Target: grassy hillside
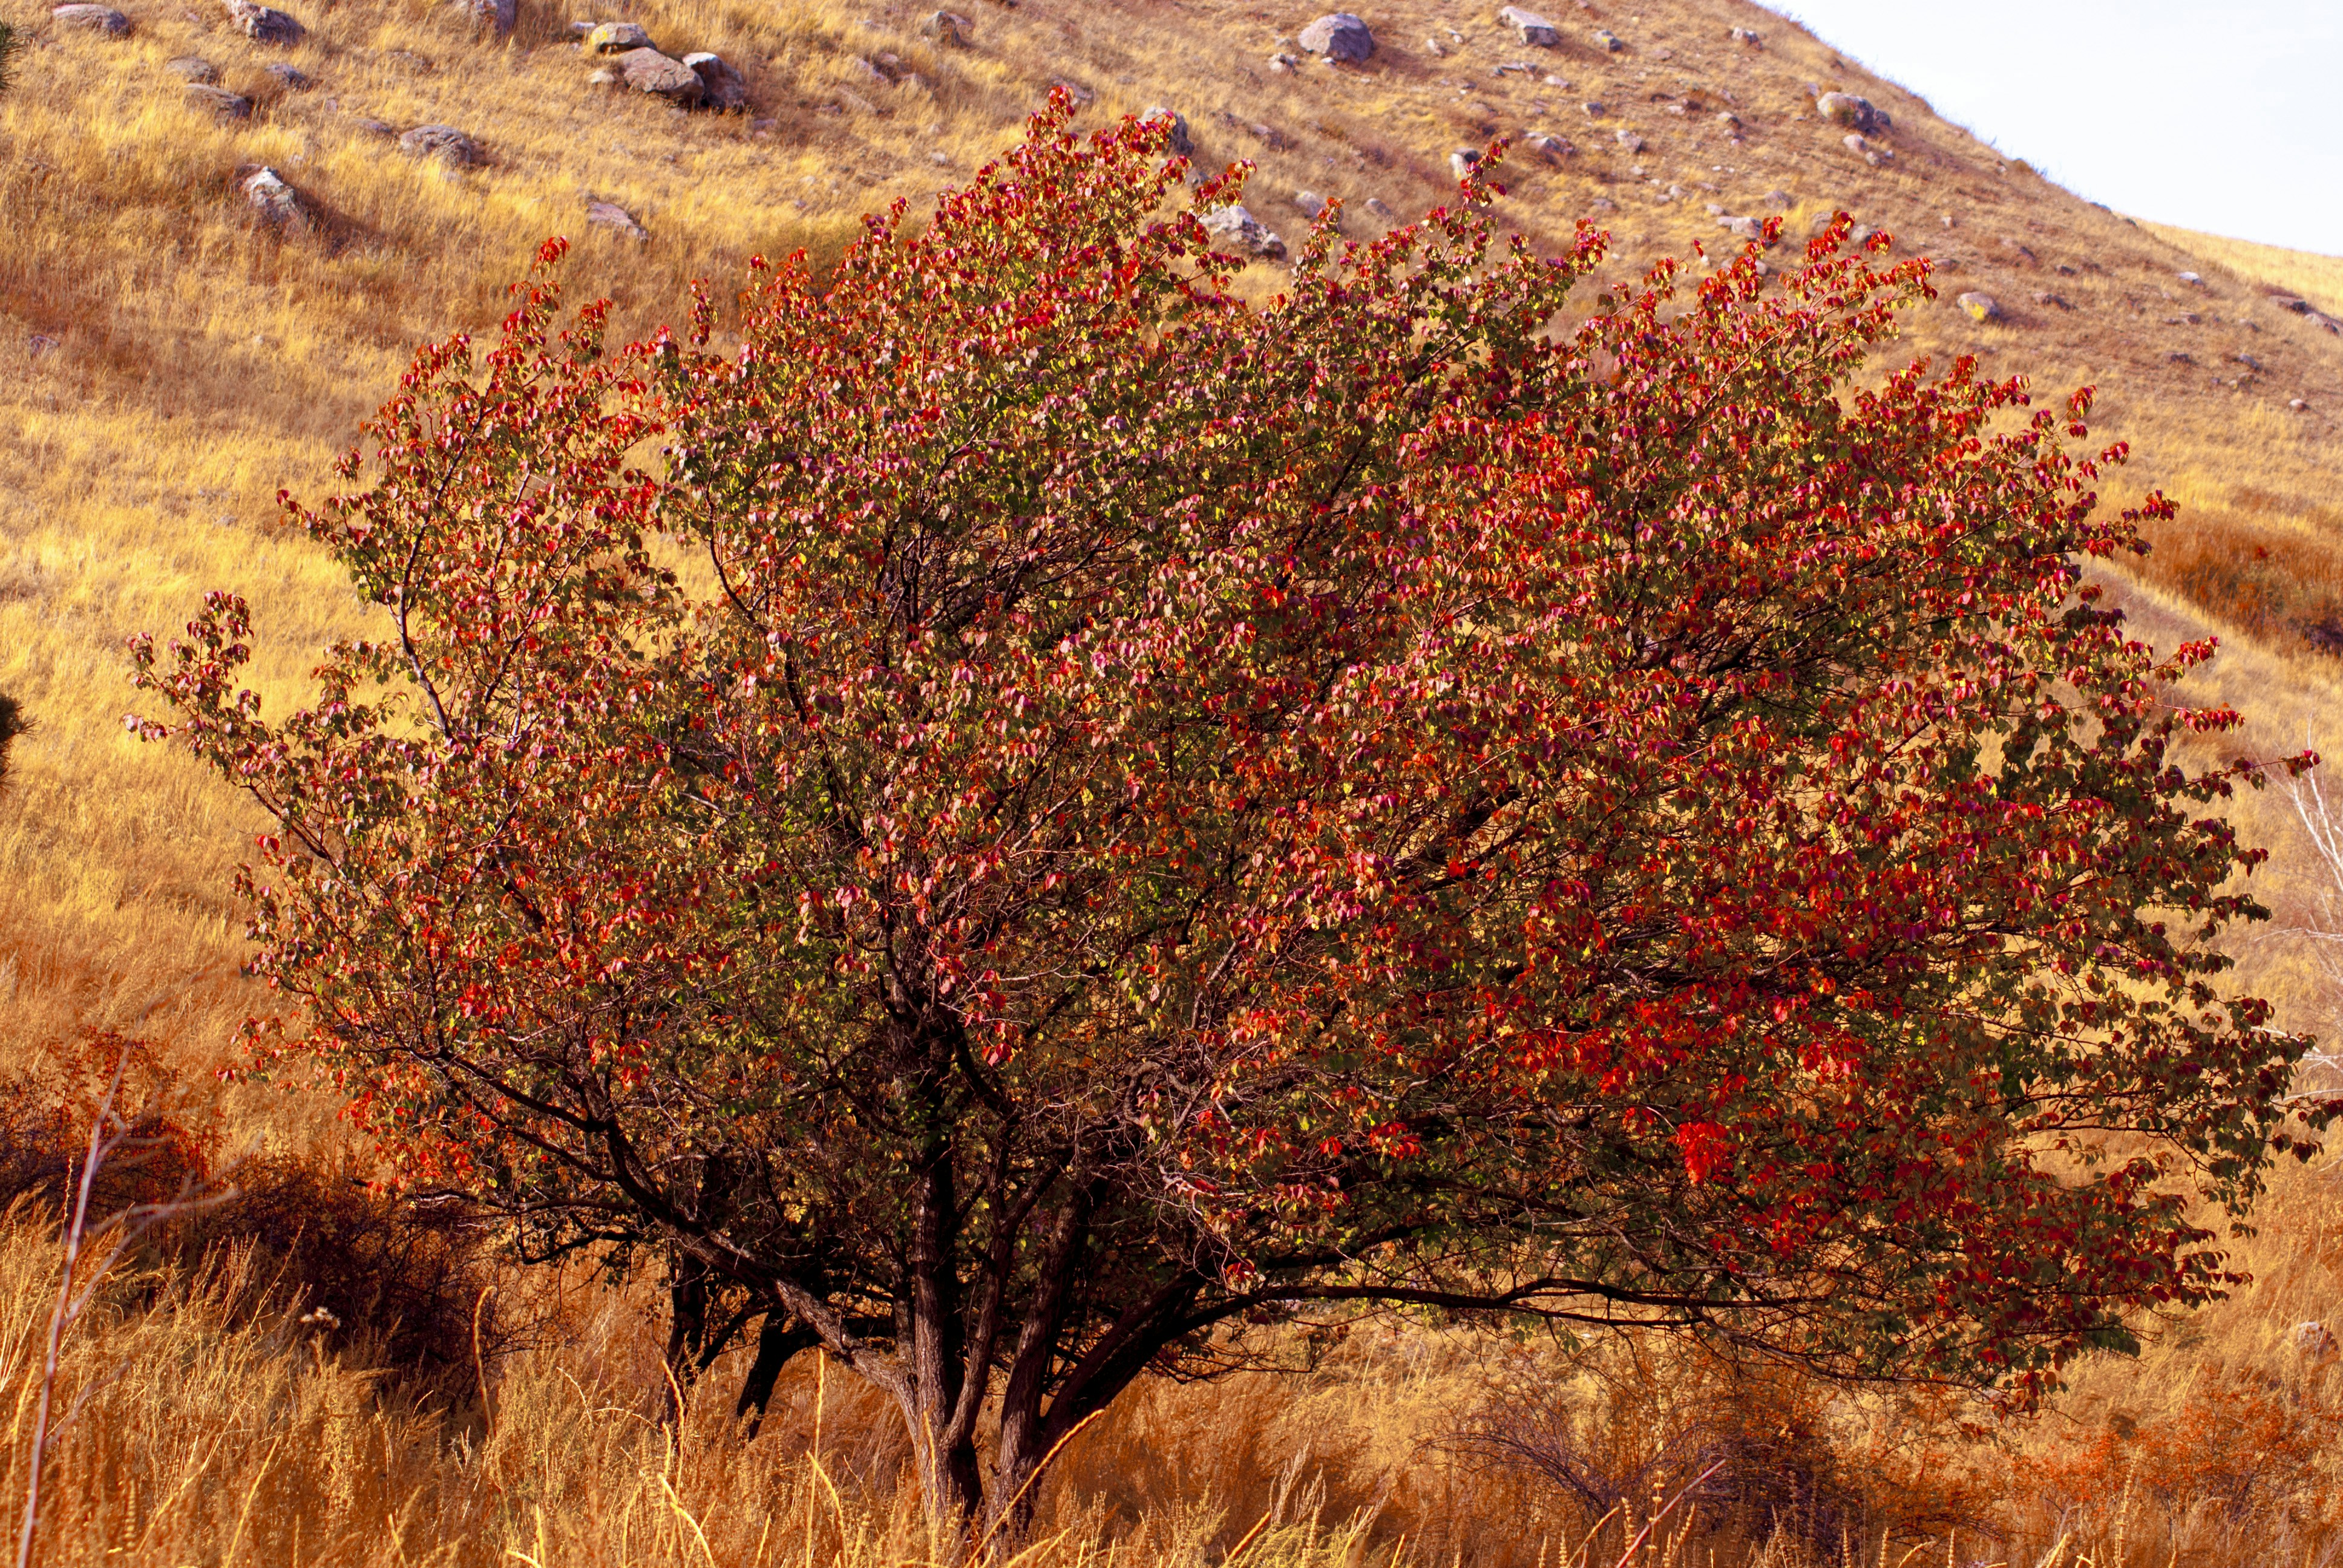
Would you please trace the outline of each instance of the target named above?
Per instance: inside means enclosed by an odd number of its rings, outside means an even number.
[[[1364,236],[1448,198],[1452,151],[1544,131],[1574,150],[1511,155],[1501,216],[1554,247],[1585,216],[1612,232],[1615,277],[1659,255],[1736,245],[1719,218],[1780,212],[1792,237],[1838,208],[1938,261],[1941,297],[1909,318],[1909,353],[1971,353],[2050,392],[2097,383],[2101,432],[2137,443],[2123,487],[2163,486],[2185,504],[2141,575],[2111,582],[2157,644],[2213,631],[2227,639],[2210,687],[2254,717],[2248,747],[2273,755],[2340,723],[2327,629],[2343,640],[2343,337],[2271,301],[2273,285],[2343,312],[2343,263],[2137,225],[2060,190],[1775,15],[1732,0],[1554,5],[1562,47],[1525,48],[1482,9],[1398,0],[1365,12],[1381,48],[1363,68],[1272,67],[1311,14],[1243,0],[1033,0],[977,6],[968,48],[922,36],[923,6],[837,0],[688,0],[574,10],[523,0],[509,38],[486,36],[445,0],[294,0],[306,39],[268,48],[234,32],[216,0],[125,0],[126,38],[65,29],[24,0],[0,0],[0,16],[28,37],[0,108],[0,683],[34,718],[0,802],[0,1026],[13,1066],[103,1027],[146,1034],[198,1078],[260,999],[237,976],[240,918],[225,891],[250,814],[184,760],[127,739],[125,636],[176,624],[207,587],[236,586],[255,603],[263,695],[281,704],[322,643],[363,629],[354,599],[306,544],[272,528],[278,486],[311,495],[423,338],[493,321],[508,282],[548,233],[571,236],[573,288],[612,296],[628,333],[676,317],[688,279],[727,280],[757,251],[836,253],[864,213],[900,198],[917,210],[1015,139],[1024,114],[1061,82],[1098,117],[1167,105],[1187,118],[1202,164],[1252,159],[1252,211],[1298,241],[1303,190],[1342,200],[1346,231]],[[176,1499],[122,1562],[689,1561],[901,1560],[925,1552],[884,1499],[884,1440],[833,1402],[830,1440],[861,1456],[816,1473],[812,1370],[759,1442],[695,1425],[672,1452],[649,1433],[655,1351],[625,1299],[541,1280],[542,1342],[507,1365],[503,1413],[479,1402],[474,1368],[414,1403],[369,1404],[361,1342],[338,1363],[271,1314],[260,1283],[220,1279],[167,1319],[131,1311],[80,1354],[75,1378],[118,1377],[73,1438],[69,1486],[93,1563],[126,1496]],[[1898,1543],[1970,1560],[1942,1531],[1961,1518],[1999,1530],[1979,1560],[2016,1562],[2066,1533],[2095,1560],[2318,1561],[2338,1543],[2343,1389],[2294,1325],[2342,1312],[2332,1176],[2323,1165],[2294,1175],[2246,1251],[2256,1290],[2162,1336],[2144,1362],[2093,1363],[2054,1420],[2036,1423],[1775,1389],[1757,1401],[1901,1513]],[[1579,1538],[1551,1485],[1458,1459],[1441,1439],[1534,1368],[1611,1401],[1606,1452],[1626,1467],[1708,1374],[1633,1346],[1544,1362],[1431,1336],[1395,1341],[1271,1391],[1160,1389],[1069,1454],[1056,1513],[1070,1562],[1120,1520],[1131,1560],[1204,1560],[1268,1517],[1255,1561],[1561,1557]],[[712,48],[743,73],[748,112],[696,116],[589,83],[571,21],[634,18],[671,53]],[[0,1249],[0,1394],[22,1425],[25,1352],[45,1317],[44,1260],[19,1224]],[[2281,796],[2239,806],[2247,833],[2277,849],[2264,894],[2288,924],[2317,919],[2322,871]],[[330,1141],[327,1101],[220,1089],[224,1125],[288,1148]],[[2301,945],[2277,935],[2239,953],[2297,1027],[2325,1026],[2327,987]],[[1826,91],[1859,93],[1895,118],[1867,162],[1815,108]],[[391,133],[437,122],[475,137],[486,161],[467,168],[404,155]],[[230,123],[191,103],[170,63],[196,56],[253,107]],[[260,166],[294,187],[302,220],[262,223],[239,186]],[[586,222],[589,200],[623,208],[646,236]],[[1981,323],[1956,302],[1975,290],[2000,310]]]

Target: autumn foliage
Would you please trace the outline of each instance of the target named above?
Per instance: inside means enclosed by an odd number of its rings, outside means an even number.
[[[1842,1375],[1914,1374],[2037,1387],[2079,1347],[2125,1342],[2127,1313],[2212,1296],[2232,1279],[2192,1201],[2240,1211],[2293,1137],[2280,1097],[2302,1045],[2228,987],[2209,938],[2258,914],[2217,805],[2252,769],[2183,769],[2172,742],[2235,720],[2171,704],[2200,647],[2156,657],[2097,604],[2078,563],[2137,548],[2142,516],[2097,507],[2082,424],[1960,364],[1859,377],[1926,272],[1832,234],[1771,275],[1754,246],[1694,284],[1674,266],[1580,307],[1599,237],[1552,259],[1494,243],[1478,175],[1457,207],[1363,246],[1320,224],[1282,296],[1249,305],[1199,220],[1232,182],[1187,188],[1156,124],[1075,136],[1063,103],[920,230],[893,211],[829,276],[759,262],[731,310],[703,297],[687,336],[608,353],[593,307],[563,326],[549,272],[528,282],[498,343],[428,348],[344,469],[353,491],[296,515],[384,613],[381,639],[334,648],[307,704],[278,720],[236,685],[250,631],[241,600],[216,593],[177,643],[136,645],[154,736],[190,746],[277,818],[246,882],[261,972],[298,1007],[259,1048],[322,1055],[411,1179],[495,1207],[531,1252],[648,1248],[672,1259],[682,1353],[762,1323],[773,1355],[817,1342],[900,1406],[938,1516],[1011,1523],[1046,1455],[1143,1372],[1242,1365],[1270,1322],[1377,1306],[1678,1326]]]

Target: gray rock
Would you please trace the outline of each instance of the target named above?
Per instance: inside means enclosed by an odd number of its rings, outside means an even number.
[[[1363,204],[1371,214],[1387,222],[1395,221],[1397,216],[1394,210],[1378,197],[1371,196]]]
[[[649,233],[633,216],[616,204],[602,199],[589,199],[587,205],[586,220],[589,226],[609,228],[627,237],[641,242],[649,240]]]
[[[1616,142],[1632,156],[1642,153],[1647,145],[1644,139],[1632,130],[1623,127],[1615,133]]]
[[[1517,6],[1508,5],[1498,11],[1496,19],[1500,25],[1510,29],[1524,45],[1551,48],[1559,46],[1561,40],[1559,30],[1544,16]]]
[[[606,66],[598,68],[588,75],[587,81],[589,86],[615,88],[620,85],[621,79],[617,72]]]
[[[1567,139],[1549,132],[1534,131],[1525,136],[1523,139],[1525,145],[1549,162],[1558,162],[1574,155],[1576,149]]]
[[[248,206],[265,222],[274,225],[284,225],[298,221],[303,216],[298,197],[293,187],[271,168],[262,167],[242,179],[240,187]]]
[[[287,46],[298,41],[305,34],[304,26],[290,15],[258,4],[254,0],[223,0],[230,25],[256,42]]]
[[[660,98],[685,108],[697,107],[705,93],[699,75],[692,67],[650,48],[639,48],[616,56],[612,63],[627,88]]]
[[[126,15],[102,5],[75,3],[55,5],[51,12],[52,21],[61,28],[92,33],[116,38],[127,36],[132,32],[132,23]]]
[[[1293,198],[1294,206],[1313,222],[1332,210],[1332,204],[1325,197],[1312,190],[1303,189],[1296,192]]]
[[[1483,159],[1483,154],[1476,149],[1465,148],[1451,153],[1449,163],[1453,176],[1461,184],[1466,181],[1477,172]]]
[[[1958,295],[1955,303],[1976,321],[1984,322],[2002,319],[2004,314],[1996,300],[1991,296],[1980,291],[1972,291]]]
[[[1715,126],[1728,135],[1736,134],[1741,127],[1741,123],[1736,115],[1729,111],[1720,111],[1713,117]]]
[[[1171,130],[1166,144],[1167,150],[1177,157],[1192,157],[1194,152],[1194,144],[1189,125],[1182,116],[1169,108],[1159,105],[1147,107],[1141,116],[1141,120],[1151,123],[1167,119],[1171,122]]]
[[[500,39],[510,35],[517,19],[517,0],[454,0],[458,9],[465,15],[475,30]]]
[[[2273,297],[2273,303],[2282,309],[2295,314],[2306,316],[2315,314],[2314,308],[2307,299],[2294,297],[2279,296]]]
[[[1600,102],[1589,102],[1583,104],[1583,110],[1589,119],[1602,118],[1607,112],[1606,106]]]
[[[2178,281],[2194,287],[2202,288],[2206,286],[2204,277],[2193,271],[2180,271],[2176,276]]]
[[[1623,40],[1607,29],[1596,29],[1590,35],[1592,41],[1598,48],[1613,53],[1624,51],[1625,45]]]
[[[2070,301],[2055,292],[2038,291],[2031,296],[2036,304],[2064,311],[2071,311],[2074,307]]]
[[[1201,221],[1208,235],[1217,241],[1226,242],[1231,249],[1253,257],[1282,258],[1288,253],[1282,238],[1266,228],[1242,206],[1229,206],[1203,215]]]
[[[2288,406],[2291,411],[2301,413],[2308,412],[2310,407],[2307,400],[2299,397],[2290,398]]]
[[[1428,36],[1425,41],[1425,51],[1435,57],[1445,57],[1449,52],[1447,46],[1437,36]]]
[[[1282,75],[1292,75],[1300,65],[1300,57],[1289,53],[1278,53],[1271,56],[1267,63],[1269,68],[1272,73]]]
[[[975,26],[971,19],[963,15],[945,10],[938,10],[929,15],[920,24],[920,34],[945,47],[970,47],[973,45]]]
[[[588,31],[582,45],[585,54],[593,56],[610,56],[654,47],[647,31],[638,24],[628,22],[606,22],[593,26]]]
[[[182,56],[166,61],[165,69],[188,82],[205,85],[216,85],[219,78],[218,68],[210,62],[197,56]]]
[[[1893,129],[1892,118],[1863,97],[1838,92],[1822,94],[1816,100],[1816,111],[1824,119],[1867,136],[1884,135]]]
[[[1771,211],[1781,211],[1792,205],[1794,197],[1785,191],[1775,189],[1765,193],[1759,198],[1761,206]]]
[[[1868,165],[1877,166],[1893,160],[1894,155],[1891,150],[1875,145],[1860,134],[1851,134],[1843,139],[1849,151],[1864,158]]]
[[[699,52],[684,56],[682,63],[692,69],[702,84],[702,106],[718,112],[744,113],[749,106],[746,82],[739,70],[713,53]]]
[[[242,120],[249,117],[253,106],[249,99],[223,88],[202,83],[187,82],[183,88],[185,101],[189,107],[205,112],[224,122]]]
[[[285,91],[305,91],[313,85],[311,79],[304,73],[288,64],[274,63],[266,67],[266,73]]]
[[[413,127],[398,137],[400,150],[411,156],[433,158],[447,166],[460,167],[476,166],[487,162],[485,151],[475,139],[457,128],[440,124],[427,124]]]
[[[1748,216],[1720,216],[1717,219],[1718,226],[1745,241],[1757,241],[1763,239],[1763,223],[1759,218]]]
[[[1762,35],[1754,30],[1736,26],[1728,30],[1731,41],[1753,47],[1763,48]]]
[[[1318,17],[1302,30],[1297,38],[1301,48],[1335,63],[1362,64],[1373,55],[1376,45],[1365,22],[1353,13],[1330,13]]]

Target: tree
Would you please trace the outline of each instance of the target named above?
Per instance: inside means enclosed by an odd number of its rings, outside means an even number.
[[[1195,215],[1234,194],[1212,181],[1183,205],[1161,124],[1074,136],[1064,103],[916,234],[898,206],[828,276],[756,263],[724,353],[704,295],[689,335],[606,356],[598,306],[567,329],[540,273],[483,359],[463,337],[424,352],[343,476],[372,482],[297,518],[342,558],[388,631],[331,651],[311,704],[274,723],[234,684],[250,630],[242,601],[218,593],[168,651],[137,641],[139,680],[173,711],[143,729],[191,746],[275,816],[248,896],[259,971],[306,1010],[274,1046],[322,1056],[417,1181],[455,1186],[507,1212],[531,1248],[669,1247],[714,1340],[762,1312],[771,1351],[816,1342],[899,1404],[937,1522],[1016,1525],[1048,1453],[1146,1370],[1201,1374],[1243,1361],[1261,1324],[1372,1307],[1684,1327],[1845,1376],[1919,1375],[2042,1387],[2078,1348],[2127,1342],[2127,1316],[2234,1282],[2192,1201],[2243,1212],[2272,1160],[2308,1136],[2279,1102],[2303,1043],[2223,984],[2213,936],[2262,912],[2231,880],[2258,861],[2211,809],[2254,769],[2184,769],[2171,744],[2237,719],[2168,704],[2200,647],[2157,660],[2083,584],[2077,559],[2137,548],[2144,515],[2097,507],[2078,396],[2062,419],[1962,363],[1853,379],[1926,271],[1848,251],[1845,220],[1778,278],[1749,249],[1687,291],[1671,265],[1562,325],[1599,238],[1551,260],[1493,244],[1479,176],[1458,207],[1341,254],[1327,221],[1273,302],[1242,302]]]

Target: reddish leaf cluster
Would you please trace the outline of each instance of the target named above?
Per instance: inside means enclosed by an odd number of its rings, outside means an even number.
[[[1561,325],[1599,239],[1554,260],[1497,246],[1471,205],[1342,252],[1322,223],[1282,297],[1245,305],[1195,214],[1233,193],[1216,181],[1185,202],[1158,124],[1073,136],[1063,104],[916,235],[897,208],[828,277],[760,263],[729,319],[703,297],[691,332],[605,360],[595,311],[564,336],[540,278],[483,359],[462,338],[425,354],[376,427],[370,486],[299,516],[385,611],[391,636],[332,652],[314,703],[276,723],[233,686],[248,632],[241,602],[218,595],[172,650],[136,647],[166,724],[277,817],[250,896],[262,973],[307,1006],[306,1033],[415,1170],[504,1207],[539,1248],[646,1242],[673,1251],[683,1287],[822,1344],[899,1400],[940,1510],[1001,1513],[1051,1446],[1150,1365],[1206,1370],[1242,1352],[1242,1324],[1348,1301],[1686,1325],[1851,1373],[2036,1381],[2139,1308],[2202,1299],[2230,1280],[2190,1200],[2244,1206],[2290,1138],[2280,1097],[2304,1042],[2267,1030],[2267,1005],[2222,988],[2213,935],[2259,912],[2232,879],[2257,862],[2215,812],[2248,768],[2187,772],[2172,741],[2236,722],[2162,697],[2207,650],[2156,658],[2083,587],[2077,558],[2137,548],[2140,517],[2097,508],[2077,398],[2062,419],[1960,365],[1855,380],[1926,268],[1875,269],[1841,226],[1779,279],[1746,253],[1688,289],[1671,266]]]

